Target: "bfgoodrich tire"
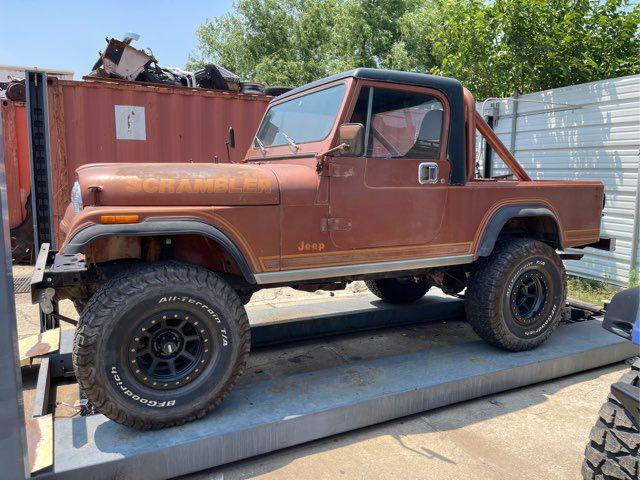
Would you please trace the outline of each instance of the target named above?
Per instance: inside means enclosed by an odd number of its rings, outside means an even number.
[[[468,280],[465,301],[467,319],[478,335],[489,343],[505,349],[516,351],[532,349],[544,342],[558,325],[566,297],[566,276],[563,264],[553,248],[541,242],[529,239],[513,238],[498,241],[491,255],[475,262]]]
[[[608,400],[603,405],[599,413],[599,418],[590,433],[590,440],[585,450],[585,456],[582,467],[582,475],[585,480],[607,479],[634,480],[639,479],[640,439],[639,426],[637,420],[625,410],[615,397],[609,395]],[[620,382],[635,386],[640,386],[640,360],[636,360],[630,371],[623,375]]]
[[[370,280],[366,280],[365,284],[372,293],[385,302],[395,304],[411,303],[423,297],[432,286],[425,280],[416,280],[410,277],[402,277],[400,278],[394,278]]]
[[[140,429],[153,429],[181,424],[203,416],[219,405],[232,388],[244,369],[250,348],[250,330],[245,310],[236,292],[217,275],[199,267],[172,262],[148,265],[122,274],[106,282],[90,300],[82,312],[74,340],[73,361],[80,388],[99,411],[116,422]]]

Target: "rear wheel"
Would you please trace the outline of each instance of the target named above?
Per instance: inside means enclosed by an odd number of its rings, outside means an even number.
[[[369,280],[364,281],[371,292],[379,298],[387,303],[398,304],[410,303],[416,301],[425,295],[431,286],[426,280],[420,279],[416,279],[413,277],[401,277],[396,278]]]
[[[92,297],[82,312],[74,340],[73,361],[80,387],[97,410],[119,423],[142,429],[150,429],[182,424],[203,416],[220,404],[229,392],[244,369],[249,352],[250,332],[246,313],[236,292],[217,275],[199,267],[172,262],[145,266],[109,280]]]
[[[546,340],[559,323],[566,296],[566,276],[563,264],[553,248],[539,241],[520,238],[500,240],[489,257],[482,258],[474,264],[468,281],[465,302],[466,315],[469,322],[479,336],[490,343],[505,349],[516,351],[532,349]]]

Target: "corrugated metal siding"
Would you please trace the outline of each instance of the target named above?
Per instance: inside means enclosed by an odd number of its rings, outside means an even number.
[[[617,250],[612,253],[591,249],[585,249],[586,254],[581,261],[566,261],[568,273],[621,285],[628,283],[633,256],[639,262],[637,211],[638,207],[640,140],[640,75],[636,75],[527,94],[519,99],[551,102],[555,104],[518,102],[515,153],[517,159],[534,179],[570,179],[601,180],[605,183],[606,205],[600,235],[616,237]],[[510,146],[514,101],[499,101],[499,120],[493,127],[505,145]],[[494,155],[494,174],[507,173],[504,164]],[[478,102],[479,112],[483,102]],[[571,104],[566,106],[556,104]]]

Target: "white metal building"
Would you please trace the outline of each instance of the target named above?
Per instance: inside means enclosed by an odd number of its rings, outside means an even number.
[[[620,285],[628,284],[631,270],[638,271],[640,260],[640,197],[639,193],[640,155],[640,75],[630,76],[549,90],[519,96],[517,102],[507,99],[484,101],[484,115],[495,114],[494,128],[501,140],[515,152],[515,156],[533,179],[600,179],[605,183],[606,204],[601,235],[616,237],[616,251],[612,253],[586,248],[587,253],[581,261],[566,261],[568,273]],[[504,164],[494,155],[494,175],[506,173]],[[483,102],[478,102],[478,110],[482,112]]]

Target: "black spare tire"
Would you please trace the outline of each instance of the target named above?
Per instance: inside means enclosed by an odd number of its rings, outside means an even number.
[[[423,297],[432,286],[426,280],[412,277],[399,277],[395,278],[368,280],[364,281],[366,285],[372,293],[385,302],[395,304],[401,304],[414,302]]]

